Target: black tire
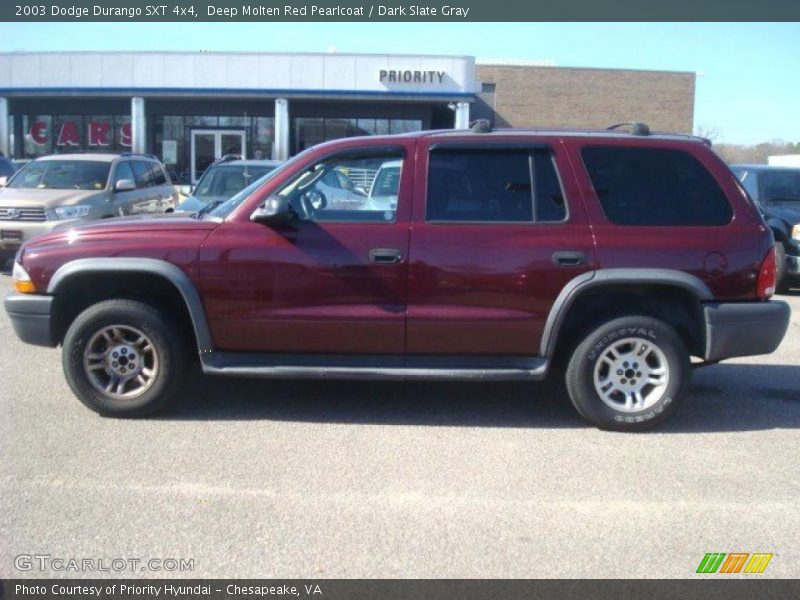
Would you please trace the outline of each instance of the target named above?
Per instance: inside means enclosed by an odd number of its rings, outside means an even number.
[[[786,252],[782,242],[776,242],[775,246],[776,250],[776,292],[785,292],[789,290],[786,262]]]
[[[690,357],[683,342],[673,328],[658,319],[642,316],[627,316],[606,322],[587,334],[575,350],[569,362],[566,374],[566,386],[572,402],[579,414],[599,428],[618,431],[641,431],[657,426],[666,420],[685,398],[690,377]],[[622,362],[628,355],[619,354],[618,370],[610,370],[610,354],[614,349],[631,347],[623,342],[629,339],[647,343],[653,350],[643,356],[653,364],[646,364],[647,369],[654,369],[662,362],[666,363],[666,381],[662,387],[649,384],[641,391],[639,398],[644,398],[641,410],[631,401],[631,408],[625,411],[622,405],[629,394],[627,385],[642,385],[644,369],[631,360],[624,362],[630,367],[624,367]],[[608,382],[612,397],[604,401],[595,385],[596,368],[601,383]],[[647,404],[649,393],[657,389],[651,404]],[[631,372],[634,379],[624,379]],[[601,378],[605,372],[608,379]],[[640,379],[636,381],[637,371]]]
[[[103,416],[125,418],[132,418],[150,415],[164,408],[181,386],[185,377],[189,353],[186,342],[179,329],[168,320],[162,311],[148,304],[130,299],[111,299],[94,304],[79,314],[69,327],[63,343],[62,357],[64,373],[71,389],[83,404]],[[90,379],[89,371],[84,365],[84,359],[89,343],[104,343],[100,332],[117,325],[130,339],[135,336],[131,331],[143,333],[149,345],[141,350],[140,355],[147,351],[156,362],[147,387],[143,386],[140,394],[130,398],[118,398],[97,388]],[[113,378],[109,367],[96,370],[98,378]],[[99,361],[108,360],[112,343],[122,344],[117,340],[107,343],[109,349],[105,354],[106,358]],[[144,367],[144,356],[139,356],[140,364],[136,365],[140,370]],[[128,385],[139,385],[135,380]]]

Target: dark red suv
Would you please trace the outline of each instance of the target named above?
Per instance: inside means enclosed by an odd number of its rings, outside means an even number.
[[[15,293],[4,302],[18,336],[28,343],[63,347],[64,371],[78,399],[105,416],[141,416],[162,408],[177,391],[192,356],[209,375],[379,379],[537,380],[561,371],[576,410],[603,429],[640,430],[664,421],[686,395],[693,356],[704,362],[774,352],[789,325],[789,305],[769,299],[775,287],[775,253],[772,235],[732,173],[701,138],[651,133],[643,126],[625,131],[489,131],[479,128],[341,140],[310,148],[224,203],[190,218],[169,216],[118,219],[51,233],[26,243],[15,260]]]

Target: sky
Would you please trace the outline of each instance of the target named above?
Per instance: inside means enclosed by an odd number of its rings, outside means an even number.
[[[195,50],[218,51],[350,52],[471,55],[481,59],[523,59],[547,61],[558,66],[677,70],[697,72],[695,127],[718,131],[716,142],[750,144],[779,139],[800,144],[800,23],[370,23],[50,23],[0,24],[0,51],[135,50]]]

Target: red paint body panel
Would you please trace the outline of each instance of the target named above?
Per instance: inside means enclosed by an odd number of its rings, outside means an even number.
[[[59,267],[71,261],[84,258],[107,257],[139,257],[159,259],[172,263],[180,268],[197,284],[195,268],[199,246],[208,233],[220,224],[210,221],[199,221],[188,217],[168,216],[153,217],[135,217],[105,220],[51,232],[29,241],[24,247],[25,265],[38,290],[46,290],[51,277]]]
[[[673,141],[619,138],[592,140],[577,138],[565,140],[576,181],[584,198],[597,245],[598,268],[658,268],[679,270],[696,276],[708,286],[715,298],[723,301],[755,299],[755,281],[759,265],[772,244],[772,239],[757,212],[736,183],[735,178],[726,165],[706,146],[700,142]],[[604,214],[580,155],[581,148],[589,145],[642,147],[646,145],[679,150],[690,153],[708,170],[723,190],[732,206],[734,217],[728,225],[703,227],[625,226],[612,224]]]
[[[772,244],[771,235],[726,166],[701,142],[625,135],[566,135],[425,133],[395,137],[353,138],[320,145],[298,158],[293,168],[279,173],[243,203],[223,223],[182,218],[108,220],[48,234],[25,244],[23,262],[38,290],[45,290],[54,272],[68,261],[90,257],[145,257],[166,260],[183,269],[199,289],[216,349],[234,351],[362,354],[462,354],[537,355],[546,320],[559,293],[570,280],[587,270],[636,267],[683,270],[700,278],[719,300],[754,300],[758,266]],[[428,147],[460,141],[476,143],[517,142],[548,145],[554,152],[569,212],[567,222],[551,224],[428,224],[425,219]],[[715,177],[734,208],[734,221],[723,227],[629,227],[613,225],[605,218],[581,159],[580,147],[587,144],[671,147],[692,153]],[[338,150],[386,145],[401,146],[406,150],[395,223],[301,223],[271,227],[249,221],[254,209],[299,171]],[[398,264],[378,265],[369,262],[369,250],[376,248],[400,249],[405,260]],[[585,253],[585,266],[555,266],[552,255],[559,250]]]
[[[533,355],[537,353],[547,317],[559,292],[569,280],[592,268],[594,261],[594,246],[582,199],[569,176],[562,178],[569,218],[563,223],[458,224],[425,222],[429,142],[422,139],[417,147],[417,164],[408,287],[407,351],[412,354],[490,354]],[[577,251],[587,255],[587,264],[573,267],[557,266],[553,264],[553,253],[558,251]],[[537,138],[535,143],[548,145],[554,151],[557,170],[568,175],[571,167],[558,140],[551,138]],[[457,144],[465,139],[452,135],[447,141],[435,140],[438,145]],[[491,144],[502,144],[519,138],[493,137]]]

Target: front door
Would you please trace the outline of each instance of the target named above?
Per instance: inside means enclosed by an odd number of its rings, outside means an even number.
[[[386,162],[400,166],[404,151],[381,148],[373,152],[366,150],[322,159],[289,179],[275,192],[286,197],[296,214],[289,223],[258,223],[245,220],[229,220],[214,230],[204,242],[200,256],[200,277],[206,311],[216,348],[222,351],[287,353],[376,354],[403,354],[405,343],[405,304],[411,186],[411,168],[395,180],[396,207],[376,210],[363,186],[363,180],[371,181]],[[331,173],[336,177],[336,193],[331,192]]]
[[[194,129],[191,134],[191,176],[192,184],[196,184],[199,179],[208,167],[216,160],[227,154],[233,154],[245,158],[246,140],[246,132],[239,130],[210,130]]]

